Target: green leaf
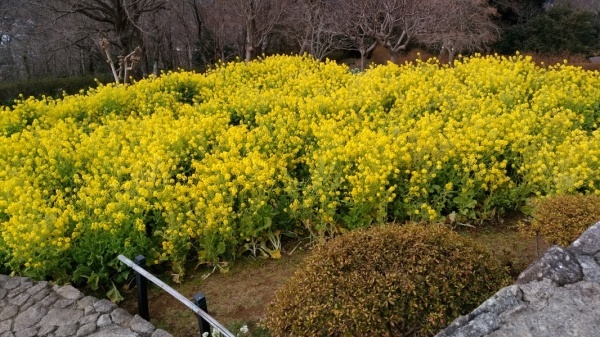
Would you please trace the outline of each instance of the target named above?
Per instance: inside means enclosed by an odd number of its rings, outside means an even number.
[[[264,220],[264,224],[263,229],[266,229],[271,227],[272,223],[272,221],[270,217],[264,217],[263,220]]]
[[[454,211],[448,215],[448,218],[452,224],[453,223],[456,221],[456,212]]]
[[[83,278],[88,278],[92,273],[93,275],[93,270],[89,267],[82,265],[81,265],[73,272],[72,281],[77,282]]]
[[[118,283],[124,283],[128,278],[130,274],[130,271],[128,270],[126,270],[121,272],[115,277],[115,281]]]
[[[217,254],[220,255],[225,253],[226,249],[226,244],[222,241],[218,243],[217,250]]]
[[[107,296],[112,302],[117,303],[118,303],[124,299],[117,288],[116,288],[115,284],[111,281],[111,288],[106,294]]]
[[[87,283],[91,288],[93,290],[98,290],[99,288],[99,282],[100,278],[98,274],[94,272],[92,272],[92,273],[89,277]]]

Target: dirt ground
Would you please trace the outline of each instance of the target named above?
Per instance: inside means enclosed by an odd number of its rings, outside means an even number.
[[[165,279],[164,281],[188,298],[191,298],[200,291],[206,296],[209,313],[222,324],[230,328],[236,325],[248,324],[253,327],[264,315],[267,306],[273,297],[276,290],[283,286],[287,280],[294,272],[308,252],[303,248],[297,248],[290,254],[284,250],[280,260],[245,257],[235,261],[228,272],[224,273],[217,270],[210,274],[212,270],[208,268],[190,269],[179,285]],[[149,291],[149,307],[151,322],[157,326],[168,331],[177,337],[198,336],[198,324],[196,318],[191,311],[168,294],[157,287],[151,287]],[[133,313],[137,313],[137,302],[135,288],[124,293],[125,301],[120,305]],[[203,279],[207,274],[211,275]]]

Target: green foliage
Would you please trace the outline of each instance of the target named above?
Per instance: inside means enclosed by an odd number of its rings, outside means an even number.
[[[600,18],[597,13],[586,11],[579,11],[563,6],[558,6],[550,9],[523,24],[515,25],[505,31],[501,39],[495,47],[500,53],[513,53],[518,50],[554,54],[567,52],[577,54],[589,54],[599,50],[600,46]]]
[[[411,224],[403,226],[390,225],[355,231],[318,246],[287,284],[276,295],[268,310],[266,322],[271,332],[278,336],[430,336],[459,316],[472,310],[488,297],[509,282],[507,273],[489,253],[470,239],[462,237],[443,226],[426,226]]]
[[[83,77],[47,78],[0,83],[0,105],[5,105],[10,106],[14,105],[14,101],[21,95],[26,98],[31,96],[36,97],[46,96],[51,97],[60,97],[63,93],[70,94],[74,94],[83,89],[91,87],[96,87],[98,82],[103,83],[109,83],[112,79],[111,75],[107,74],[103,74],[96,77],[89,76]]]
[[[596,195],[561,195],[548,197],[536,200],[531,203],[533,207],[533,220],[529,226],[522,225],[521,228],[524,232],[534,235],[538,234],[543,236],[549,243],[567,246],[575,240],[589,227],[600,220],[600,196]]]

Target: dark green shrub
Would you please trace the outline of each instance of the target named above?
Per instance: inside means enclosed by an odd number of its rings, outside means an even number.
[[[594,12],[577,10],[564,6],[558,6],[552,8],[524,23],[513,26],[504,31],[503,35],[496,45],[496,51],[503,53],[513,53],[517,50],[556,54],[565,53],[583,54],[585,55],[593,53],[600,48],[600,19],[598,14]]]
[[[388,225],[349,233],[317,247],[287,284],[277,292],[268,310],[266,322],[274,336],[431,336],[458,316],[468,313],[491,295],[509,282],[508,274],[484,248],[442,226],[407,225],[403,226]]]
[[[600,220],[600,196],[596,195],[562,195],[548,197],[536,200],[532,202],[533,210],[532,214],[533,220],[529,226],[522,226],[522,229],[529,234],[538,234],[544,237],[548,243],[568,246],[582,234],[589,227]]]
[[[108,74],[102,74],[95,77],[91,76],[77,77],[51,78],[44,78],[0,83],[0,105],[6,105],[10,106],[14,104],[14,100],[21,95],[25,98],[32,96],[38,98],[42,96],[57,97],[61,97],[64,93],[69,94],[73,94],[77,93],[81,90],[97,86],[98,82],[106,84],[112,81],[112,76]]]

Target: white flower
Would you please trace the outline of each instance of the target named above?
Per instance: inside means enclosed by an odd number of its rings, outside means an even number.
[[[249,329],[248,329],[247,325],[243,325],[240,329],[239,331],[242,335],[242,336],[247,334],[249,333]]]

